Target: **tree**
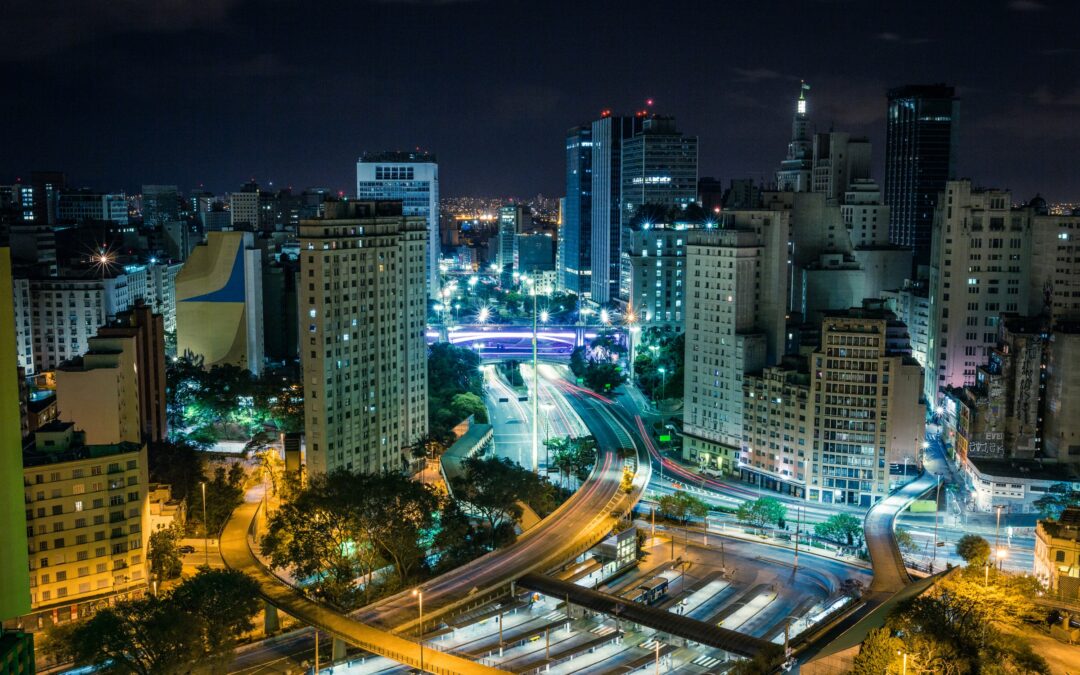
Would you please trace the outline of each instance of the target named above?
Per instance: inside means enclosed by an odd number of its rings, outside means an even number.
[[[256,583],[241,572],[203,569],[196,577],[184,581],[169,595],[122,601],[100,610],[89,618],[53,627],[47,634],[44,651],[60,660],[95,666],[98,672],[149,675],[214,671],[211,665],[229,657],[237,638],[252,627],[252,620],[259,608]]]
[[[864,537],[863,523],[860,519],[850,514],[842,513],[831,516],[824,522],[815,524],[814,529],[815,535],[823,539],[829,540],[839,544],[859,548],[863,547]]]
[[[585,372],[584,379],[587,386],[597,392],[611,392],[625,381],[626,377],[615,363],[608,362],[590,362]]]
[[[464,475],[453,478],[453,494],[460,500],[466,503],[487,523],[493,549],[496,530],[504,523],[519,520],[523,511],[518,502],[523,491],[521,472],[530,473],[505,458],[483,458],[471,457],[463,461]]]
[[[272,568],[288,570],[296,579],[312,582],[304,590],[339,607],[351,606],[358,592],[362,592],[366,603],[369,596],[369,583],[359,591],[355,583],[358,577],[366,577],[381,565],[381,561],[373,547],[366,542],[357,540],[358,530],[350,503],[354,495],[352,475],[344,471],[336,471],[329,474],[317,475],[292,500],[281,505],[270,517],[265,535],[260,544],[262,553],[269,557]]]
[[[787,508],[778,499],[771,497],[761,497],[751,502],[743,502],[736,511],[736,517],[739,521],[744,522],[760,528],[770,523],[780,524],[786,516]]]
[[[896,527],[894,531],[897,544],[901,552],[910,554],[918,551],[918,545],[914,538],[906,528],[900,527]]]
[[[1045,662],[1032,652],[1019,637],[1003,634],[1001,627],[1014,627],[1039,615],[1031,601],[1029,593],[1035,589],[1025,577],[1013,578],[1009,575],[994,576],[993,583],[986,583],[977,569],[969,568],[962,573],[953,573],[929,588],[926,592],[903,603],[888,620],[887,627],[895,634],[902,636],[913,672],[955,673],[1000,672],[1049,672]]]
[[[892,635],[887,629],[879,628],[870,630],[861,646],[858,654],[854,659],[851,675],[882,675],[894,672],[893,666],[897,659],[897,654],[903,649],[903,642]]]
[[[487,423],[488,419],[488,414],[486,406],[481,397],[471,392],[465,392],[453,395],[450,405],[451,409],[459,419],[465,419],[470,415],[474,415],[474,420],[479,423]]]
[[[149,538],[149,548],[148,557],[150,564],[150,573],[157,579],[163,581],[177,578],[181,575],[183,566],[179,546],[181,535],[178,525],[174,524],[168,527],[154,531]]]
[[[662,495],[658,500],[658,506],[661,513],[685,524],[689,518],[704,519],[708,514],[709,508],[707,503],[695,496],[685,492],[679,491],[674,493]]]
[[[1062,511],[1069,506],[1080,506],[1080,491],[1073,490],[1069,483],[1055,483],[1049,487],[1045,495],[1034,501],[1034,505],[1046,519],[1058,519]]]
[[[173,497],[179,499],[187,499],[190,507],[190,497],[199,490],[199,482],[203,480],[205,468],[204,456],[194,444],[188,441],[165,441],[152,443],[148,449],[149,471],[151,480],[170,485]]]
[[[455,500],[447,500],[439,516],[439,525],[433,541],[433,547],[439,556],[434,571],[440,573],[456,568],[478,557],[487,551],[486,545],[481,540],[481,536],[468,517]]]
[[[212,570],[204,568],[175,589],[170,599],[183,615],[196,621],[200,625],[205,657],[231,655],[231,648],[246,633],[250,632],[254,626],[253,619],[260,609],[258,594],[259,588],[256,581],[242,572],[231,570]]]
[[[975,567],[981,567],[987,564],[991,553],[990,543],[987,540],[977,535],[972,534],[968,534],[961,537],[956,544],[956,552],[965,562],[968,566]]]
[[[201,488],[194,494],[194,500],[189,500],[189,522],[201,522],[208,534],[214,536],[219,533],[235,509],[243,500],[243,486],[246,475],[242,464],[233,461],[227,468],[221,465],[216,466],[213,479],[206,482],[205,493],[207,523],[202,523],[203,512],[203,492]]]

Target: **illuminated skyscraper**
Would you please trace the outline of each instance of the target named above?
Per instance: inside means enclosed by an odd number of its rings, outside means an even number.
[[[642,128],[644,114],[632,116],[614,116],[605,110],[600,119],[591,123],[592,152],[591,161],[592,180],[591,203],[591,258],[590,262],[591,278],[591,299],[602,306],[618,296],[620,261],[621,190],[622,150],[624,142]]]
[[[424,218],[403,216],[400,202],[327,202],[325,218],[300,221],[300,289],[301,328],[300,347],[305,384],[305,411],[308,472],[321,473],[339,469],[368,473],[400,470],[408,459],[403,451],[427,433],[427,384],[425,331],[426,307],[425,261],[428,235]]]
[[[569,129],[566,138],[566,193],[562,224],[559,233],[559,248],[561,255],[561,267],[557,271],[561,276],[561,286],[566,290],[582,296],[591,292],[591,274],[592,158],[592,131],[590,126],[583,125]]]
[[[788,145],[787,158],[782,162],[776,176],[777,190],[782,191],[806,192],[811,190],[812,184],[813,156],[813,142],[810,132],[810,123],[806,93],[810,86],[804,83],[800,86],[800,94],[797,100],[792,125],[792,138]]]
[[[364,154],[357,163],[357,198],[362,201],[379,200],[397,200],[403,203],[403,216],[422,216],[427,223],[428,233],[426,252],[426,280],[428,297],[437,298],[439,290],[439,260],[441,252],[439,237],[439,185],[438,166],[435,155],[425,152],[381,152]]]
[[[939,84],[926,86],[914,85],[890,90],[888,94],[885,188],[884,201],[890,208],[890,241],[894,244],[911,248],[929,256],[935,205],[938,195],[945,189],[946,181],[955,177],[956,146],[956,125],[959,106],[953,87]]]

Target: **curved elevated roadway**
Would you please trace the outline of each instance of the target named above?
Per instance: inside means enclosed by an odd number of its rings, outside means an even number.
[[[864,530],[867,546],[871,559],[873,578],[869,591],[874,592],[895,593],[911,582],[898,545],[896,540],[894,527],[896,517],[913,502],[937,486],[937,476],[924,471],[920,476],[887,496],[868,510],[864,520]]]
[[[420,586],[424,599],[424,627],[429,627],[449,612],[466,610],[507,594],[516,580],[527,573],[548,571],[599,543],[611,530],[616,518],[629,511],[640,497],[650,478],[650,467],[643,450],[626,428],[610,413],[606,399],[576,393],[573,404],[599,443],[598,459],[590,475],[578,491],[549,516],[523,534],[515,544],[486,555]],[[419,628],[416,598],[406,591],[347,615],[309,599],[263,566],[253,554],[251,535],[260,506],[258,502],[246,502],[233,513],[221,536],[221,553],[226,565],[251,575],[260,585],[260,595],[271,605],[354,646],[411,666],[420,666],[420,644],[396,635]],[[454,655],[425,649],[425,669],[439,673],[495,673],[504,672]],[[624,463],[619,448],[633,447],[639,460],[630,494],[620,491]]]
[[[221,555],[228,567],[248,574],[258,582],[261,596],[270,604],[285,611],[299,620],[320,629],[349,644],[413,667],[419,667],[421,662],[419,644],[348,618],[339,612],[307,598],[266,569],[255,557],[249,545],[249,534],[261,507],[261,502],[246,502],[237,509],[226,525],[221,538]],[[436,673],[471,675],[487,675],[507,672],[454,655],[427,649],[424,653],[424,670]]]

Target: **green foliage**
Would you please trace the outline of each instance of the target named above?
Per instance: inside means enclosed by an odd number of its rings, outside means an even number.
[[[483,402],[483,378],[479,368],[480,358],[473,350],[448,343],[436,343],[430,347],[428,355],[428,395],[429,435],[445,445],[452,443],[454,438],[452,429],[470,414],[477,414],[477,421],[487,421],[487,414]]]
[[[246,439],[270,425],[280,431],[301,431],[303,427],[303,395],[297,372],[289,370],[279,371],[268,370],[258,377],[246,370],[232,365],[222,365],[204,370],[202,359],[186,356],[166,362],[166,410],[170,439],[175,442],[194,441],[201,445],[212,445],[222,438]]]
[[[683,397],[684,379],[685,334],[668,327],[647,327],[642,331],[639,345],[635,349],[636,356],[634,370],[639,386],[645,394],[654,400]],[[664,372],[659,372],[662,367]]]
[[[864,543],[864,534],[863,521],[855,516],[847,513],[831,515],[826,521],[814,525],[814,535],[841,545],[861,548]]]
[[[902,553],[914,553],[918,551],[918,543],[907,529],[902,527],[896,527],[894,531],[897,544]]]
[[[968,534],[961,537],[956,544],[956,549],[957,555],[963,559],[968,566],[975,567],[981,567],[987,564],[991,553],[991,548],[989,542],[985,539],[977,535],[972,534]]]
[[[909,654],[908,667],[910,672],[959,674],[989,672],[1012,673],[1049,673],[1047,665],[1023,640],[1002,631],[1002,627],[1015,627],[1026,621],[1042,616],[1032,603],[1030,594],[1034,589],[1028,577],[994,576],[987,581],[978,569],[951,574],[934,585],[925,593],[902,604],[888,620],[887,627],[904,642],[904,650]]]
[[[626,376],[612,360],[612,355],[617,355],[625,352],[625,347],[618,343],[609,335],[601,335],[594,339],[588,348],[581,346],[577,347],[571,352],[570,367],[575,376],[582,378],[589,388],[602,393],[610,393],[626,380]]]
[[[661,514],[684,523],[690,518],[704,519],[708,514],[709,508],[707,503],[693,495],[682,491],[678,491],[671,494],[662,495],[658,500],[658,506]]]
[[[900,659],[898,655],[903,649],[903,642],[897,638],[892,636],[889,630],[882,628],[870,630],[861,646],[858,654],[854,659],[850,675],[881,675],[894,673],[898,670],[894,667]]]
[[[243,487],[246,476],[243,465],[238,462],[233,462],[227,467],[220,465],[215,467],[213,479],[206,482],[205,493],[206,519],[208,523],[203,524],[203,491],[201,487],[189,496],[188,525],[201,525],[203,530],[210,536],[217,536],[235,509],[243,500]]]
[[[100,610],[89,618],[53,627],[47,634],[44,651],[60,660],[95,666],[102,673],[134,673],[141,675],[199,672],[212,672],[223,665],[241,634],[251,629],[253,619],[259,608],[255,582],[239,571],[203,570],[196,576],[181,583],[170,595],[125,601]]]
[[[1073,490],[1069,483],[1055,483],[1048,488],[1047,493],[1035,501],[1034,505],[1040,512],[1044,518],[1057,520],[1064,509],[1070,506],[1080,506],[1080,491]]]
[[[149,546],[148,559],[150,563],[150,573],[157,579],[161,581],[170,580],[180,577],[183,565],[179,547],[181,535],[178,525],[174,524],[168,527],[154,531],[149,538]]]
[[[463,461],[464,475],[455,478],[451,487],[455,497],[467,505],[486,523],[491,548],[495,548],[500,540],[513,537],[506,529],[522,516],[522,509],[518,502],[524,502],[542,517],[553,511],[561,500],[561,494],[548,480],[505,458],[486,458],[472,457]]]
[[[170,485],[173,499],[187,499],[190,507],[192,495],[199,490],[199,484],[204,478],[205,465],[204,456],[196,445],[189,441],[167,441],[151,444],[148,449],[149,473],[152,481]]]
[[[271,515],[266,533],[261,542],[262,553],[269,557],[273,567],[287,569],[295,577],[309,583],[309,593],[340,607],[351,607],[359,602],[368,603],[379,586],[391,590],[402,587],[415,578],[423,564],[425,546],[422,541],[434,527],[439,503],[431,488],[397,473],[356,474],[341,470],[312,478],[307,486]],[[375,577],[374,572],[387,565],[392,567],[392,576]]]
[[[579,482],[586,480],[597,458],[597,448],[595,436],[575,437],[568,436],[549,439],[545,441],[548,451],[551,466],[557,470],[560,476],[569,480],[572,476]]]
[[[780,525],[786,516],[787,508],[778,499],[771,497],[761,497],[751,502],[745,502],[738,507],[735,515],[738,520],[761,528],[770,523]]]
[[[457,502],[449,499],[441,511],[433,545],[439,556],[434,572],[440,574],[460,566],[482,555],[487,552],[487,543],[490,538],[479,532]]]

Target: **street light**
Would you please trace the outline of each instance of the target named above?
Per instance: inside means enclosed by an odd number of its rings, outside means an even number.
[[[902,675],[906,675],[907,652],[902,652],[898,650],[897,653],[898,656],[902,654],[903,659],[902,664]]]
[[[419,633],[418,637],[420,654],[420,668],[421,672],[425,672],[424,661],[424,637],[423,614],[423,594],[421,590],[417,589],[413,589],[412,594],[418,598],[419,620]]]
[[[661,391],[662,395],[666,398],[666,367],[658,367],[658,371],[661,375],[662,379],[662,384]]]
[[[996,517],[995,537],[994,544],[994,548],[995,552],[999,552],[1002,550],[999,546],[999,534],[1000,528],[1001,512],[1005,505],[1001,504],[993,507],[997,510]],[[1000,568],[1000,560],[999,562],[999,570]]]
[[[203,524],[204,522],[204,558],[206,567],[209,567],[208,548],[208,527],[206,501],[206,483],[204,481],[200,483],[202,496]]]

